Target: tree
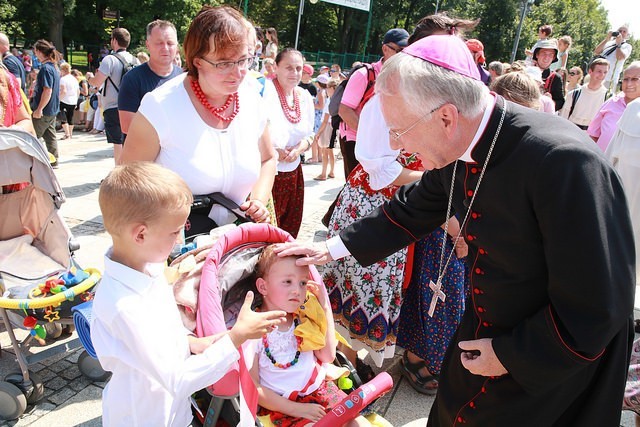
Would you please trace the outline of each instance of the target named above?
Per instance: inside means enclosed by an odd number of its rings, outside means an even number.
[[[110,32],[117,22],[103,19],[104,10],[120,11],[120,25],[128,29],[132,36],[131,50],[144,45],[146,24],[156,18],[169,20],[177,26],[179,40],[183,39],[191,20],[204,4],[226,4],[240,8],[247,2],[249,20],[262,27],[274,27],[278,30],[280,46],[293,46],[295,41],[299,1],[285,0],[215,0],[211,3],[204,0],[40,0],[0,0],[0,29],[5,31],[13,42],[22,39],[28,44],[40,38],[48,38],[61,50],[72,41],[96,50],[108,41]],[[481,18],[477,29],[466,37],[482,40],[488,60],[509,60],[522,0],[373,0],[368,41],[367,37],[368,12],[323,2],[312,4],[305,0],[305,5],[300,27],[298,48],[309,51],[348,52],[359,55],[363,52],[376,55],[381,53],[381,39],[388,29],[396,27],[405,28],[410,32],[421,17],[434,13],[437,1],[440,11],[447,11],[455,16],[472,19]],[[536,39],[538,26],[545,23],[552,24],[556,35],[569,34],[575,41],[569,58],[570,65],[583,64],[591,58],[593,49],[609,28],[606,12],[598,0],[536,0],[525,19],[517,58],[524,58],[523,49],[532,46]],[[634,47],[632,58],[640,58],[640,47],[637,40],[632,40]]]
[[[530,47],[534,44],[537,38],[537,30],[540,25],[549,24],[553,26],[553,38],[568,35],[572,37],[573,43],[568,59],[567,67],[576,66],[584,67],[593,56],[594,49],[608,29],[607,13],[598,0],[547,0],[533,6],[531,12],[525,20],[521,46]],[[519,58],[524,58],[522,47]]]

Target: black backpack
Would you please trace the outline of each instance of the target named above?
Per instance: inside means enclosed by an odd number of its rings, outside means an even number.
[[[367,79],[368,79],[364,94],[359,104],[359,109],[373,96],[376,76],[372,65],[368,64],[364,64],[353,69],[349,74],[349,78],[345,79],[339,84],[330,100],[328,111],[331,117],[333,128],[337,127],[342,120],[339,115],[339,109],[344,91],[351,76],[359,69],[366,66],[367,72]]]
[[[120,79],[119,84],[121,83],[126,73],[132,69],[137,65],[132,62],[127,62],[122,56],[117,53],[113,53],[109,55],[116,57],[123,66],[123,70]],[[115,84],[115,83],[111,78],[111,76],[106,77],[119,94],[119,86]],[[102,91],[103,95],[107,94],[106,93],[106,84]]]

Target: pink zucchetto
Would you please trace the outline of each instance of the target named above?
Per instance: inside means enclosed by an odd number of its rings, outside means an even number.
[[[422,59],[436,65],[473,79],[480,80],[480,75],[475,61],[464,41],[457,36],[453,35],[433,35],[421,39],[404,48],[403,53]]]

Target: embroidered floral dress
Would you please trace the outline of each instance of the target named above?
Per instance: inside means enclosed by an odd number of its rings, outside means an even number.
[[[401,304],[404,275],[407,259],[406,248],[368,267],[363,267],[351,256],[327,263],[323,271],[323,281],[328,290],[337,331],[347,339],[355,350],[365,348],[375,363],[380,366],[384,358],[393,357],[395,346]],[[358,165],[348,177],[347,182],[340,195],[329,224],[328,238],[334,236],[357,220],[367,215],[387,201],[394,195],[399,187],[390,185],[378,191],[371,189],[369,174],[363,169],[362,165]],[[422,170],[422,165],[416,156],[401,153],[397,160],[402,166],[415,170]]]

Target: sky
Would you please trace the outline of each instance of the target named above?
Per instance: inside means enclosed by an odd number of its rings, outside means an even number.
[[[616,30],[621,25],[625,23],[629,24],[630,28],[629,29],[636,39],[640,38],[640,1],[636,0],[601,0],[601,3],[608,12],[609,22],[612,29]]]

